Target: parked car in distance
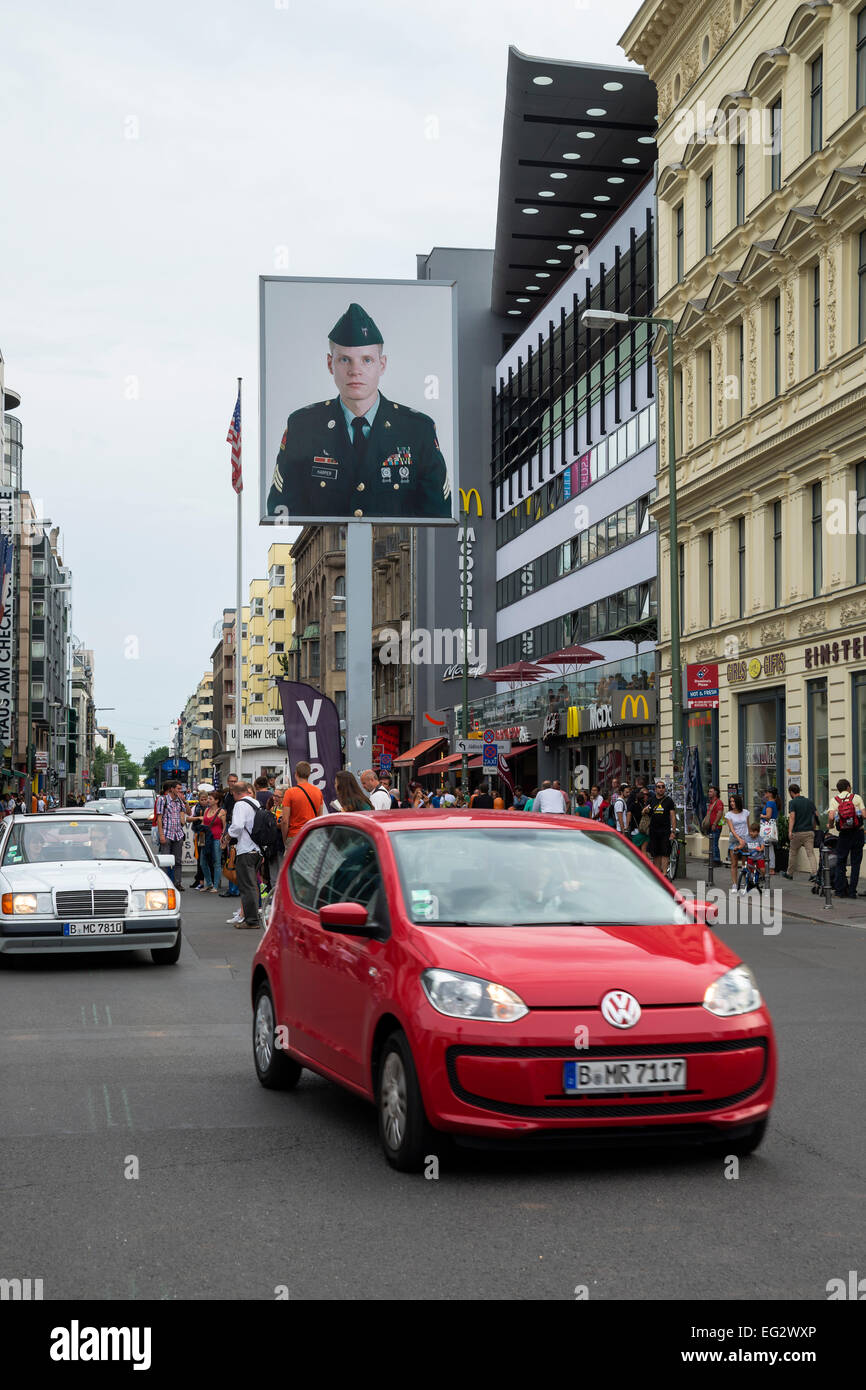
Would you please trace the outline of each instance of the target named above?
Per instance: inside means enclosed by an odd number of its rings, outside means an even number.
[[[0,828],[0,959],[11,955],[149,949],[155,964],[174,964],[181,951],[181,922],[178,895],[164,872],[174,864],[171,856],[156,856],[139,830],[124,813],[82,815],[80,809],[70,808],[47,816],[28,814],[8,816]]]
[[[748,1153],[761,1142],[772,1104],[776,1077],[776,1049],[771,1020],[748,965],[706,925],[716,908],[686,899],[616,831],[598,823],[534,814],[461,810],[430,816],[429,812],[347,814],[308,821],[281,868],[267,929],[255,953],[251,981],[254,1064],[262,1086],[291,1089],[307,1067],[375,1103],[384,1155],[396,1169],[417,1170],[444,1131],[467,1143],[722,1143],[725,1152]]]
[[[123,787],[110,787],[104,786],[97,789],[97,799],[115,799],[122,800],[125,790]]]

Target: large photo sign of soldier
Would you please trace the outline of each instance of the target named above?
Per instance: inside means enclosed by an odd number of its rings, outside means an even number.
[[[260,281],[262,521],[288,524],[359,519],[369,523],[399,519],[400,524],[454,524],[457,488],[456,369],[454,285],[439,282],[315,280],[263,276]]]

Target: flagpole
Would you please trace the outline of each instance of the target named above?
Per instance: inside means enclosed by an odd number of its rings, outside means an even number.
[[[235,755],[235,770],[237,777],[241,780],[242,714],[242,522],[242,486],[237,492],[236,582],[236,623],[235,700],[236,744]],[[238,406],[239,422],[241,415],[241,396],[242,378],[238,376]]]

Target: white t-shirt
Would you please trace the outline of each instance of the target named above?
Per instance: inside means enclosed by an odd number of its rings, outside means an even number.
[[[604,798],[600,795],[591,800],[592,814],[593,818],[597,818]]]
[[[542,789],[536,797],[533,808],[534,812],[565,814],[565,804],[562,791],[552,788]]]
[[[749,837],[749,813],[745,810],[741,812],[727,811],[725,818],[729,826],[743,841],[748,841]],[[739,846],[732,836],[731,845],[734,850],[739,849]]]
[[[616,818],[616,827],[621,830],[625,829],[627,811],[625,801],[621,796],[617,796],[614,805],[614,814]]]
[[[383,788],[379,787],[368,796],[374,810],[391,810],[391,799],[389,793]]]

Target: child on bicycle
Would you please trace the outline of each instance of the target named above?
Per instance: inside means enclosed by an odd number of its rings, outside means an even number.
[[[765,872],[765,844],[760,837],[760,827],[758,821],[752,821],[749,825],[740,877],[740,894],[744,895],[753,888],[759,891],[763,885]]]

